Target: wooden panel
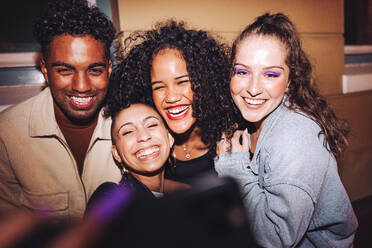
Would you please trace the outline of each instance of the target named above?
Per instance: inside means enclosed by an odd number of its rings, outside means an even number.
[[[372,97],[372,91],[367,92],[341,95],[328,97],[328,101],[334,108],[337,114],[348,121],[351,126],[351,132],[349,136],[349,146],[344,156],[340,161],[339,168],[341,178],[352,200],[360,199],[364,197],[372,194],[372,182],[371,178],[372,174]]]
[[[140,0],[135,1],[129,0],[118,0],[121,30],[131,31],[141,29],[147,29],[152,26],[154,22],[171,17],[175,17],[187,21],[193,26],[222,32],[231,31],[240,31],[256,17],[266,12],[283,12],[290,16],[297,25],[300,32],[318,32],[343,33],[343,0],[283,0],[279,1],[275,0],[233,0],[229,1],[225,0],[181,0],[177,1],[161,0],[152,0],[154,1]]]
[[[334,35],[326,34],[322,35],[316,34],[302,34],[301,36],[303,47],[312,64],[319,89],[322,94],[327,95],[333,95],[342,93],[342,76],[344,69],[344,43],[342,35]]]
[[[367,91],[369,92],[356,93],[341,95],[327,97],[328,101],[333,107],[338,115],[343,118],[347,120],[351,125],[352,129],[351,134],[349,138],[350,144],[350,149],[355,150],[361,150],[367,147],[372,147],[372,134],[371,130],[372,126],[372,91]]]
[[[351,200],[352,201],[358,200],[368,196],[372,196],[372,146],[363,150],[357,150],[359,151],[352,150],[348,150],[345,154],[344,158],[340,161],[339,166],[339,171],[340,177],[346,189]]]

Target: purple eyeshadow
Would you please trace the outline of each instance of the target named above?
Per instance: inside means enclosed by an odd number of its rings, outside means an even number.
[[[235,73],[244,73],[244,74],[248,73],[248,71],[244,69],[240,68],[235,68]]]
[[[281,73],[272,71],[268,72],[266,72],[266,75],[271,76],[278,77],[282,74]]]

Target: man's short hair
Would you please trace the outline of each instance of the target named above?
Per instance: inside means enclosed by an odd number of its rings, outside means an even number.
[[[49,55],[49,50],[50,44],[55,36],[66,34],[66,35],[79,36],[89,35],[93,37],[104,44],[106,57],[110,59],[110,47],[115,37],[115,29],[111,21],[95,6],[90,6],[86,0],[57,0],[51,2],[46,6],[46,10],[42,13],[34,25],[33,33],[37,41],[40,43],[44,59],[46,59]]]

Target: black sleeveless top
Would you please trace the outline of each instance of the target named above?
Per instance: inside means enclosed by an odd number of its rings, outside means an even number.
[[[200,176],[208,173],[213,175],[217,177],[217,174],[214,168],[214,162],[212,157],[208,151],[207,153],[197,158],[187,161],[183,161],[175,159],[174,165],[170,165],[166,166],[165,173],[165,178],[184,183],[190,184]]]

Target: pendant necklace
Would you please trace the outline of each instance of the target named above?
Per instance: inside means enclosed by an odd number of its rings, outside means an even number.
[[[192,158],[191,157],[191,153],[192,149],[189,151],[187,151],[186,146],[183,146],[183,150],[185,154],[185,158],[188,159]]]
[[[193,149],[190,149],[189,152],[184,144],[182,147],[182,148],[185,155],[185,159],[189,160],[191,157],[191,153]],[[177,158],[175,151],[173,149],[173,157],[176,158]]]

